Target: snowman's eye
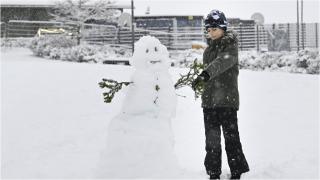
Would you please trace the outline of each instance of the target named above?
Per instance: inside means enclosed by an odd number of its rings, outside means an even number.
[[[157,46],[156,48],[155,46],[155,52],[159,51],[158,50]]]
[[[149,49],[146,49],[146,53],[150,52],[149,51]]]

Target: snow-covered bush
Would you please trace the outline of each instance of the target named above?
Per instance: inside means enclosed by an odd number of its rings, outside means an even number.
[[[77,62],[89,62],[91,61],[96,63],[97,61],[95,59],[95,54],[97,54],[97,49],[95,47],[91,46],[83,46],[79,45],[81,46],[76,46],[71,48],[70,53],[70,58],[69,60]]]
[[[8,48],[15,47],[23,47],[21,48],[29,47],[32,40],[32,38],[1,38],[1,42],[0,40],[1,47],[10,47]]]
[[[31,41],[30,48],[36,56],[44,57],[45,56],[54,57],[54,59],[60,59],[56,57],[59,55],[53,53],[58,53],[58,50],[64,48],[69,48],[76,45],[76,41],[67,36],[63,35],[49,35],[51,36],[46,36],[36,37]]]
[[[307,49],[305,50],[299,51],[298,56],[299,54],[299,59],[298,63],[300,67],[305,67],[307,71],[308,74],[319,74],[320,72],[320,62],[319,51],[311,50]]]
[[[50,50],[49,55],[50,59],[60,59],[61,57],[60,53],[59,52],[60,49],[56,47],[55,47],[51,49]]]
[[[39,37],[33,39],[30,47],[35,55],[53,59],[57,59],[78,62],[86,62],[103,63],[108,60],[129,59],[131,55],[131,50],[127,48],[117,47],[113,47],[109,45],[94,45],[83,43],[81,45],[77,45],[76,40],[60,35],[55,36]],[[306,49],[298,52],[293,51],[271,52],[243,51],[239,51],[239,67],[242,69],[248,69],[258,71],[278,71],[296,73],[320,74],[320,65],[319,50],[315,49]],[[171,65],[178,67],[189,67],[196,58],[198,62],[202,62],[203,49],[189,49],[187,50],[171,52]]]
[[[319,51],[316,49],[306,49],[298,52],[293,51],[289,52],[288,51],[274,52],[268,52],[246,51],[239,51],[239,65],[240,69],[248,69],[258,71],[277,71],[295,73],[320,74],[320,64]],[[188,67],[196,58],[200,62],[202,62],[202,58],[203,50],[195,50],[192,49],[188,50],[175,52],[175,53],[172,57],[174,60],[174,66],[183,67]]]
[[[204,49],[186,49],[188,50],[184,50],[171,52],[171,59],[173,59],[171,66],[180,67],[189,67],[194,61],[196,59],[199,61],[197,62],[202,62],[203,55]]]
[[[309,61],[307,71],[308,74],[320,74],[320,63],[319,59],[317,60],[313,60]]]
[[[103,63],[104,61],[112,59],[113,60],[125,58],[128,59],[131,54],[131,50],[119,47],[113,47],[106,45],[103,46],[99,45],[92,45],[84,43],[77,45],[76,40],[70,38],[62,35],[55,35],[53,36],[39,37],[35,37],[32,41],[31,45],[28,47],[33,51],[34,55],[51,59],[60,60],[72,61],[77,62],[86,62]]]
[[[255,51],[240,52],[239,54],[240,68],[245,69],[257,70],[278,71],[282,71],[294,73],[302,73],[315,74],[319,74],[319,68],[320,64],[319,51],[315,49],[305,49],[307,50],[302,50],[298,52],[290,52],[286,51],[280,52],[269,52],[259,53]]]

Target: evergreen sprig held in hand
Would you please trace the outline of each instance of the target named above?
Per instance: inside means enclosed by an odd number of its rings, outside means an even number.
[[[192,84],[194,81],[203,70],[204,69],[204,65],[202,63],[198,63],[196,58],[193,63],[190,65],[189,70],[187,74],[183,75],[180,74],[180,78],[178,80],[175,85],[175,89],[178,89],[185,86],[188,86],[192,88]],[[197,98],[202,95],[204,85],[202,81],[196,88],[195,91],[195,98]]]

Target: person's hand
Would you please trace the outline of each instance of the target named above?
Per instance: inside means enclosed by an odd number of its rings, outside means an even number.
[[[201,85],[201,82],[205,82],[209,80],[210,78],[209,74],[205,71],[203,71],[192,83],[192,89],[195,91],[197,88],[200,83]]]
[[[203,77],[199,76],[192,82],[192,89],[195,91],[198,85],[203,81]]]

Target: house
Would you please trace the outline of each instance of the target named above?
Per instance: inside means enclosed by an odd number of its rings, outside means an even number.
[[[49,13],[54,7],[54,1],[50,1],[46,0],[49,2],[41,2],[43,3],[35,2],[33,4],[31,0],[31,2],[21,1],[15,1],[1,2],[0,6],[1,10],[1,22],[6,22],[6,23],[10,20],[19,20],[40,21],[48,21],[52,19],[52,18],[49,14]],[[131,5],[120,5],[114,4],[116,5],[112,5],[108,8],[113,9],[119,9],[122,13],[124,9],[131,9]]]
[[[1,2],[0,6],[1,12],[1,37],[33,37],[37,32],[40,27],[45,29],[50,28],[61,28],[61,22],[53,22],[50,13],[55,7],[54,0],[33,1],[33,0],[24,1],[14,0],[8,0],[4,2]],[[116,4],[108,6],[111,9],[116,9],[122,12],[126,9],[131,9],[131,5],[123,5]],[[94,23],[101,24],[101,22],[93,22],[90,19],[88,23]]]
[[[150,28],[148,29],[155,27],[170,27],[174,29],[178,28],[187,27],[202,28],[203,26],[203,16],[201,15],[146,15],[142,16],[135,16],[135,19],[136,27],[141,28]]]

